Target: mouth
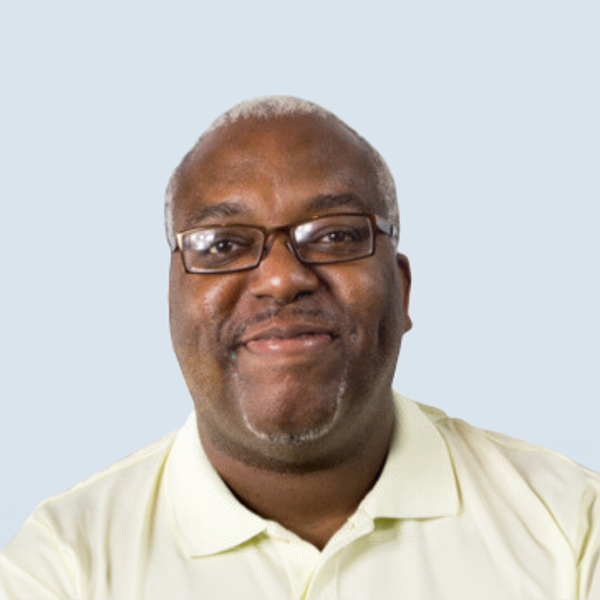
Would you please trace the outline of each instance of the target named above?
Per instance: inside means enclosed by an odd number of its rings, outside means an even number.
[[[253,354],[265,357],[280,357],[309,355],[315,355],[328,349],[339,336],[335,331],[321,325],[302,323],[273,326],[253,331],[248,331],[240,341],[239,347],[244,349]]]

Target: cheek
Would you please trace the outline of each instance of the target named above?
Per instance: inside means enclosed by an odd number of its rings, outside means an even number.
[[[170,321],[174,347],[178,355],[193,353],[192,358],[198,360],[198,352],[203,353],[202,362],[206,362],[215,354],[220,325],[227,317],[235,304],[237,286],[223,277],[218,280],[210,276],[188,274],[178,267],[172,266],[170,281]]]
[[[231,313],[232,308],[235,304],[237,286],[227,285],[226,279],[221,278],[218,282],[210,281],[210,277],[190,275],[176,271],[171,274],[170,289],[170,322],[173,347],[183,375],[198,410],[205,410],[222,395],[231,358],[219,340],[219,333],[223,323]]]
[[[383,262],[367,261],[357,269],[360,263],[355,263],[357,267],[342,273],[344,277],[336,282],[341,303],[349,318],[356,334],[356,342],[362,346],[364,351],[370,353],[373,359],[385,358],[389,354],[394,355],[399,342],[402,321],[400,280],[396,269]]]

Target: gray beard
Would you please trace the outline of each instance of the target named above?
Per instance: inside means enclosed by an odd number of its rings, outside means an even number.
[[[333,417],[326,423],[320,426],[296,432],[286,432],[268,433],[261,431],[253,425],[245,412],[243,412],[243,419],[246,426],[257,438],[270,443],[283,446],[290,445],[300,445],[318,440],[326,436],[336,424],[338,420],[342,403],[342,399],[346,391],[348,382],[348,369],[347,366],[341,378],[336,392],[334,401],[335,405]],[[235,378],[239,378],[236,373]]]

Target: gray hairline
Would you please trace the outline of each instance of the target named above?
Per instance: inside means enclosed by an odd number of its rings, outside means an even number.
[[[187,161],[210,133],[224,126],[233,124],[241,119],[265,119],[282,116],[298,116],[310,114],[324,118],[330,118],[334,119],[357,137],[366,149],[375,165],[378,196],[382,199],[387,210],[387,218],[394,226],[393,244],[397,245],[400,232],[399,213],[395,183],[389,167],[379,152],[364,138],[333,113],[314,103],[299,98],[288,96],[266,96],[243,101],[236,105],[216,119],[202,134],[194,145],[184,157],[171,175],[165,194],[165,226],[167,240],[172,252],[176,247],[176,239],[174,230],[173,213],[174,200],[176,196],[181,172]]]

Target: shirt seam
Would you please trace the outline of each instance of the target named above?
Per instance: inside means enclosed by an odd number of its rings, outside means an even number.
[[[32,523],[46,530],[49,534],[51,538],[58,556],[60,560],[70,577],[75,591],[76,591],[77,596],[80,596],[81,588],[80,582],[76,574],[70,566],[69,563],[64,556],[64,553],[58,540],[49,524],[40,520],[34,515],[32,515]]]
[[[53,504],[56,501],[78,492],[110,476],[118,473],[124,469],[138,465],[142,461],[153,458],[158,454],[168,448],[167,439],[174,434],[168,434],[149,446],[160,443],[160,446],[141,456],[133,460],[133,456],[139,452],[143,452],[144,449],[136,451],[128,456],[121,459],[115,463],[91,475],[87,478],[65,491],[51,497],[41,503],[38,508],[46,507]],[[170,445],[172,446],[174,435]],[[131,457],[131,461],[127,460]]]
[[[60,596],[56,595],[50,588],[45,585],[38,579],[27,570],[9,556],[3,553],[2,559],[10,564],[20,572],[24,574],[47,592],[51,596],[57,600],[60,600]],[[64,562],[59,555],[60,560],[69,572],[71,572],[67,565],[64,565]],[[40,525],[39,522],[35,524]]]

